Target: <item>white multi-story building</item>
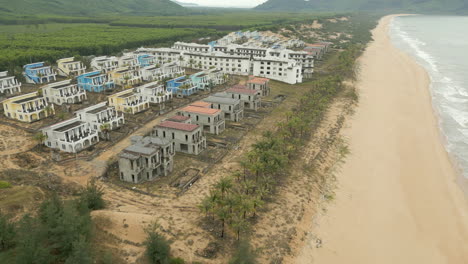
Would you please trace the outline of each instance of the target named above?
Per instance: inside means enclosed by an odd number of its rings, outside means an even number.
[[[302,83],[302,69],[301,64],[293,60],[288,59],[284,59],[277,57],[273,57],[269,56],[264,58],[255,58],[252,60],[253,66],[252,72],[254,76],[258,76],[280,81],[290,84]]]
[[[118,58],[118,64],[120,68],[127,68],[134,69],[140,66],[137,58],[135,55],[128,54]]]
[[[99,142],[99,137],[97,131],[92,129],[89,123],[83,122],[76,118],[70,119],[42,129],[42,133],[46,136],[45,145],[51,148],[58,149],[62,151],[72,153],[76,153],[93,145]]]
[[[157,104],[166,102],[171,100],[172,98],[172,92],[166,90],[164,84],[162,84],[156,81],[157,82],[151,82],[135,88],[135,93],[139,94],[145,100],[152,104]]]
[[[31,123],[45,118],[51,116],[55,114],[54,105],[48,103],[36,90],[36,92],[15,96],[2,101],[5,116],[9,118],[18,120],[18,121]]]
[[[66,80],[62,81],[48,84],[42,87],[42,95],[48,102],[58,104],[56,105],[69,104],[74,104],[83,102],[87,97],[85,90],[78,88],[78,84],[72,84],[70,80]]]
[[[109,130],[114,130],[122,127],[125,122],[124,115],[122,114],[119,115],[115,108],[107,105],[107,102],[102,102],[80,110],[75,112],[75,116],[80,120],[89,124],[92,129],[96,131],[101,132],[101,126],[105,124],[109,124]]]
[[[97,70],[101,71],[105,73],[116,70],[119,66],[119,61],[117,57],[113,56],[99,56],[101,57],[96,57],[92,59],[91,63],[91,67],[95,70]]]
[[[172,48],[176,50],[186,51],[193,52],[208,52],[211,50],[211,46],[207,45],[200,44],[194,43],[176,42],[175,42]]]
[[[86,68],[81,61],[77,61],[74,57],[69,57],[71,58],[65,58],[57,60],[57,69],[58,75],[66,77],[71,76],[78,76],[85,73],[86,72]]]
[[[8,72],[6,71],[4,72],[0,72],[0,93],[7,94],[13,94],[21,92],[21,82],[18,82],[16,78],[13,76],[8,76]]]

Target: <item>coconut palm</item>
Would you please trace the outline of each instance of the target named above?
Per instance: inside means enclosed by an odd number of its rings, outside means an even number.
[[[100,128],[101,131],[107,141],[110,141],[110,135],[111,125],[109,123],[105,123],[101,125]]]
[[[43,145],[47,139],[48,138],[47,135],[41,132],[38,133],[34,135],[34,140],[38,142],[38,145]]]

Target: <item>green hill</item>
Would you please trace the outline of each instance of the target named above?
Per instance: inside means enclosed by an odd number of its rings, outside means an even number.
[[[15,16],[22,15],[40,15],[44,14],[51,15],[82,16],[86,16],[102,14],[134,14],[165,15],[183,13],[186,9],[177,4],[167,0],[0,0],[0,14]]]
[[[336,11],[340,12],[345,11],[368,11],[391,12],[404,12],[438,14],[452,13],[457,14],[468,14],[468,0],[390,0],[270,0],[254,8],[257,10],[270,11],[300,11],[304,10],[325,11]]]

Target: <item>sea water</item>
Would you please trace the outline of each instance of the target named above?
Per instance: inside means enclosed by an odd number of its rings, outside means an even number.
[[[468,17],[456,16],[425,16],[419,15],[415,16],[396,17],[390,25],[390,36],[396,47],[414,57],[416,61],[426,69],[431,79],[431,91],[433,107],[438,114],[441,131],[445,138],[447,151],[455,158],[464,175],[468,180]]]

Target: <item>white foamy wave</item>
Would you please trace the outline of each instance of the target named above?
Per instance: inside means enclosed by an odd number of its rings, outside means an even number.
[[[394,20],[392,24],[392,28],[396,35],[398,35],[404,42],[408,44],[410,48],[414,51],[416,55],[426,62],[431,68],[434,72],[438,72],[438,67],[437,67],[435,58],[421,48],[421,46],[426,46],[427,44],[419,39],[410,36],[408,33],[401,29],[401,28],[395,20]]]
[[[446,105],[444,105],[440,107],[442,107],[442,111],[445,113],[446,113],[456,122],[462,127],[464,128],[468,128],[468,112],[463,111],[450,107]]]
[[[448,101],[454,103],[467,103],[468,101],[468,99],[459,98],[452,95],[447,94],[443,94],[444,98]]]

